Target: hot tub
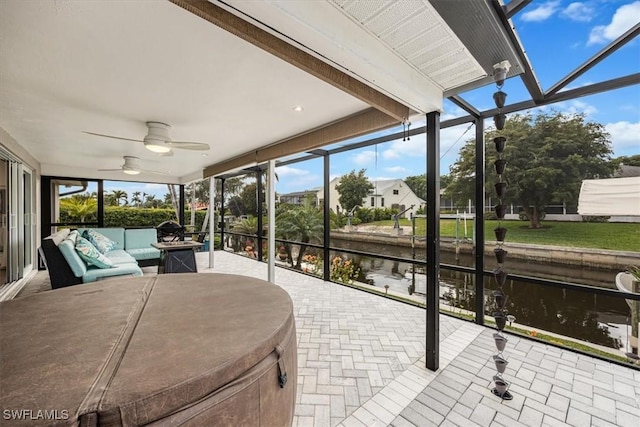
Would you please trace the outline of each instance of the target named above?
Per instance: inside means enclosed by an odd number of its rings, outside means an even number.
[[[264,281],[237,275],[185,273],[179,275],[118,279],[64,288],[0,303],[0,403],[4,423],[19,425],[137,426],[142,425],[288,426],[292,424],[296,390],[297,367],[295,327],[291,299],[283,289]]]

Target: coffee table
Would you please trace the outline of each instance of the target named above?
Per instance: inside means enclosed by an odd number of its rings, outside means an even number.
[[[169,273],[190,273],[197,272],[197,265],[195,257],[196,250],[204,245],[203,243],[188,241],[177,241],[173,242],[151,243],[152,246],[160,250],[160,258],[158,266],[158,274]]]

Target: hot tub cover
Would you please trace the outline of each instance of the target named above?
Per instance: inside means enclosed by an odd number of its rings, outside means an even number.
[[[0,407],[5,411],[14,411],[7,422],[17,425],[93,426],[176,425],[290,425],[293,419],[297,368],[294,319],[291,300],[284,290],[267,282],[242,276],[218,274],[181,274],[142,278],[120,279],[60,289],[0,303]],[[18,414],[27,419],[17,421]]]

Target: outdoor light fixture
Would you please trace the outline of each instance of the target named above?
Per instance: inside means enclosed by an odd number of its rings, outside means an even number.
[[[156,153],[166,153],[170,151],[171,147],[166,144],[165,140],[159,139],[154,138],[148,135],[143,139],[145,147],[149,150]]]

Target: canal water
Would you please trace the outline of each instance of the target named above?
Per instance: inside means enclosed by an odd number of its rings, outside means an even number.
[[[515,316],[516,322],[538,330],[551,332],[612,348],[627,350],[630,330],[629,307],[624,299],[571,290],[566,290],[509,279],[502,289],[509,296],[506,308],[511,315]],[[380,287],[388,285],[390,290],[408,294],[408,287],[414,282],[416,294],[423,295],[426,291],[426,276],[417,269],[413,273],[411,264],[366,257],[347,255],[361,268],[359,280]],[[507,259],[504,266],[505,271],[509,273],[615,289],[615,276],[618,271],[599,269],[586,269],[572,266],[528,263],[521,260]],[[473,275],[440,268],[440,294],[441,302],[463,310],[475,311],[475,288]],[[441,251],[440,263],[472,267],[474,263],[473,255]],[[493,314],[491,291],[497,289],[493,277],[486,277],[484,282],[485,292],[485,314]],[[349,249],[373,252],[370,243],[349,242]],[[385,246],[384,252],[389,255],[411,258],[411,255],[397,253],[398,247]],[[493,257],[487,256],[485,260],[485,270],[493,270],[497,265]]]

